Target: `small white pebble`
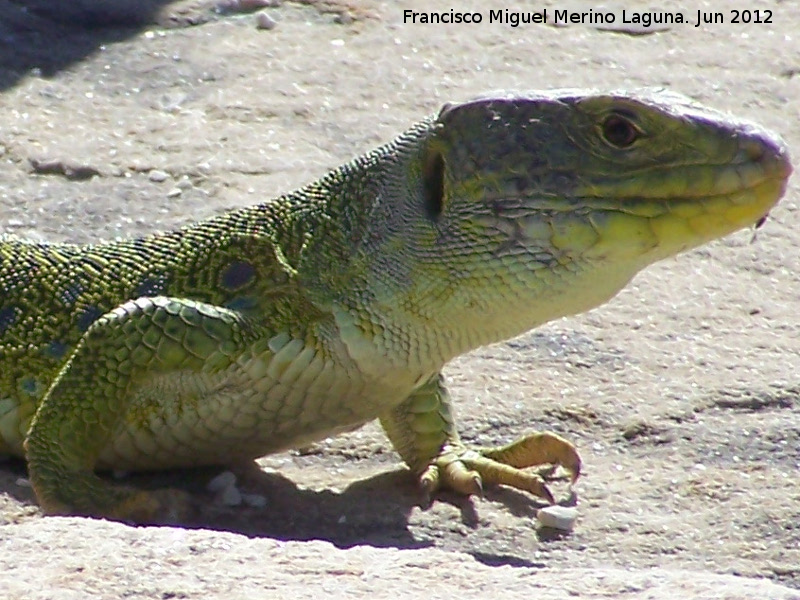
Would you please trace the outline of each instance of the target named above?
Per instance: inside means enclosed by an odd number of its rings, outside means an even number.
[[[219,501],[226,506],[238,506],[242,504],[243,498],[241,492],[235,486],[231,486],[224,489],[218,496]]]
[[[255,494],[242,494],[242,499],[245,505],[255,508],[264,508],[267,504],[267,499],[263,495]]]
[[[270,30],[274,29],[277,25],[277,21],[265,12],[260,12],[256,14],[256,29],[261,30]]]
[[[182,192],[183,191],[179,188],[173,188],[167,193],[167,197],[169,198],[173,198],[181,196]]]
[[[165,181],[169,178],[169,174],[161,170],[154,169],[149,172],[148,177],[150,181],[158,183]]]
[[[251,12],[263,8],[274,8],[280,6],[282,0],[221,0],[216,3],[215,9],[218,13],[236,13]]]
[[[32,487],[32,486],[29,479],[20,477],[21,478],[17,478],[15,482],[17,486],[22,487],[28,488]]]
[[[235,486],[237,479],[235,474],[231,471],[223,471],[223,472],[211,479],[206,486],[207,491],[214,493],[222,492],[228,488]]]
[[[573,507],[567,507],[556,505],[541,508],[537,513],[537,519],[543,526],[570,532],[573,528],[578,515],[577,509]]]

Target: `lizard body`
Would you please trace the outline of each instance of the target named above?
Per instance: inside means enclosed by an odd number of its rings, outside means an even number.
[[[505,483],[551,499],[541,477],[523,468],[543,463],[561,464],[577,478],[581,462],[573,446],[553,433],[536,433],[506,447],[473,451],[459,441],[440,370],[449,360],[472,349],[518,335],[552,319],[581,312],[607,301],[646,265],[760,221],[783,194],[791,169],[785,148],[770,133],[670,94],[555,93],[504,95],[448,106],[392,141],[299,190],[264,203],[226,213],[176,231],[138,239],[88,245],[34,244],[8,235],[0,239],[0,451],[26,457],[36,495],[45,510],[148,522],[180,514],[187,499],[176,490],[138,491],[97,478],[94,469],[146,469],[230,463],[305,444],[380,419],[393,444],[429,493],[443,485],[464,493],[477,492],[483,483]]]

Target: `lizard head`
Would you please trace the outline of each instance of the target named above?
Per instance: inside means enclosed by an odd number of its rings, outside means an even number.
[[[680,95],[663,93],[648,94],[558,95],[543,97],[497,97],[444,107],[438,115],[421,164],[420,180],[426,212],[444,242],[477,229],[482,239],[494,238],[496,253],[537,250],[568,260],[614,261],[631,259],[646,264],[760,222],[783,194],[791,167],[785,147],[775,136],[758,127],[703,108]]]
[[[492,330],[490,337],[473,336],[482,343],[521,333],[542,322],[595,307],[617,293],[638,270],[653,262],[761,222],[784,193],[791,168],[786,149],[776,137],[758,127],[702,108],[683,97],[665,93],[619,94],[581,94],[566,92],[535,96],[501,95],[443,107],[438,115],[397,139],[393,159],[381,193],[386,209],[381,219],[381,250],[372,249],[374,275],[393,296],[383,304],[400,304],[421,320]]]

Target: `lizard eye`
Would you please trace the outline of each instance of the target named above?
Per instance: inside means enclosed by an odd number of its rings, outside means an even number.
[[[601,134],[604,141],[615,148],[624,149],[631,147],[641,135],[639,128],[631,121],[629,117],[616,113],[606,117],[601,126]]]
[[[444,195],[444,175],[445,165],[443,157],[440,153],[436,152],[426,160],[423,169],[423,186],[425,209],[428,216],[431,220],[437,220],[443,211]]]

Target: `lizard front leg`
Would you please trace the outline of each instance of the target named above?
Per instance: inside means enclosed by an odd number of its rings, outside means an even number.
[[[581,463],[579,456],[573,445],[554,433],[540,432],[530,434],[508,445],[491,448],[469,448],[460,441],[452,415],[451,403],[441,375],[437,374],[416,390],[402,403],[381,417],[381,423],[392,443],[403,459],[418,476],[424,492],[429,495],[441,488],[448,488],[465,495],[480,494],[485,484],[501,484],[530,492],[552,503],[553,497],[540,474],[522,469],[545,464],[560,465],[571,472],[573,481],[579,476]]]
[[[79,514],[136,522],[169,522],[187,518],[189,509],[188,496],[176,490],[139,491],[104,481],[93,472],[97,459],[119,425],[137,416],[131,414],[133,393],[141,383],[156,375],[174,372],[193,373],[213,373],[232,365],[250,334],[246,321],[235,311],[179,298],[155,297],[132,300],[101,317],[89,328],[52,384],[38,408],[25,442],[30,478],[37,497],[45,512],[56,514]],[[180,439],[169,439],[158,442],[180,444]]]

